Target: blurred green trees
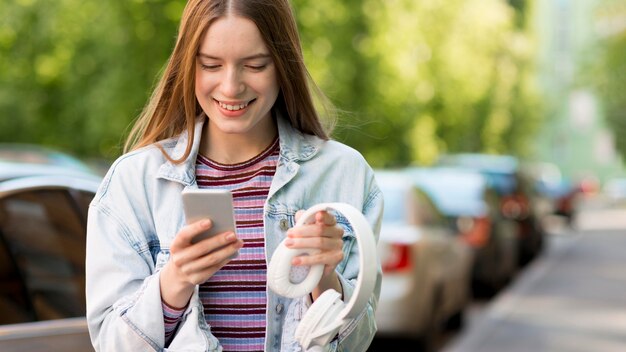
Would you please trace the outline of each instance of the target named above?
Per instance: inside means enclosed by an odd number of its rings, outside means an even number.
[[[591,72],[592,79],[599,95],[608,124],[613,131],[616,146],[623,160],[626,160],[626,111],[626,2],[614,0],[605,0],[596,12],[597,30],[603,38],[600,44],[600,54],[595,62],[596,66]]]
[[[532,151],[532,139],[541,121],[541,105],[534,87],[534,40],[527,24],[528,14],[532,12],[532,1],[476,0],[315,0],[293,0],[302,37],[306,62],[314,78],[342,113],[334,136],[361,151],[374,167],[432,162],[441,152],[473,151],[524,154]],[[0,1],[0,141],[25,141],[45,144],[86,156],[103,156],[110,159],[118,155],[128,126],[141,110],[174,44],[178,22],[185,0],[111,0],[104,2],[24,0]]]
[[[84,156],[103,156],[110,159],[119,154],[125,132],[129,124],[140,112],[156,79],[156,75],[164,64],[174,44],[178,21],[185,1],[112,0],[100,2],[73,0],[46,1],[42,0],[11,0],[0,2],[0,141],[15,141],[41,143]]]

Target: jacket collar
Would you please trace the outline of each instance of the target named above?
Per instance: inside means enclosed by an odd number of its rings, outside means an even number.
[[[312,135],[304,134],[292,127],[289,121],[281,116],[280,114],[276,114],[279,137],[281,159],[292,162],[305,161],[310,159],[317,154],[324,140]],[[162,178],[181,183],[187,186],[195,185],[195,165],[197,156],[199,149],[203,126],[207,118],[203,113],[196,121],[194,129],[194,138],[190,154],[181,164],[175,164],[166,159],[159,169],[156,176],[158,178]],[[178,137],[174,137],[161,143],[164,149],[173,159],[178,159],[184,154],[189,138],[187,131],[183,131]],[[173,147],[168,147],[174,143]]]
[[[281,156],[287,160],[296,162],[309,160],[316,155],[322,145],[324,140],[312,135],[304,134],[293,127],[289,121],[278,113],[276,117],[280,143]]]

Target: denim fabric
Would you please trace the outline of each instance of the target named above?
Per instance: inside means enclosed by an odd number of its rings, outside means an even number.
[[[195,137],[191,154],[184,163],[176,165],[166,160],[155,144],[123,155],[111,167],[90,207],[88,221],[86,270],[87,318],[92,342],[97,351],[222,351],[221,347],[206,322],[196,288],[170,346],[164,347],[164,328],[160,294],[159,271],[169,259],[170,243],[184,223],[181,193],[186,187],[197,188],[195,177],[195,162],[200,140]],[[265,249],[268,263],[278,245],[285,237],[286,229],[294,225],[296,211],[323,202],[345,202],[361,209],[378,237],[383,204],[383,198],[375,182],[372,170],[358,152],[335,141],[325,141],[313,136],[301,134],[282,118],[277,116],[281,152],[278,166],[264,207]],[[266,343],[266,351],[301,351],[293,335],[296,327],[309,305],[307,298],[290,299],[277,295],[268,289]],[[365,351],[376,330],[374,315],[380,289],[381,272],[379,268],[376,288],[366,311],[340,331],[330,349],[338,351]],[[338,223],[344,227],[344,259],[337,268],[346,302],[351,298],[359,268],[357,248],[354,235],[345,219],[338,215]],[[185,133],[159,143],[175,159],[183,154],[189,136]],[[205,116],[196,123],[195,136],[200,136]]]

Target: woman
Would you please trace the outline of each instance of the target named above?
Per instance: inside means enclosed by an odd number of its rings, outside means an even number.
[[[303,61],[295,21],[287,0],[190,0],[184,11],[176,45],[158,86],[130,135],[126,153],[113,164],[90,208],[87,243],[87,316],[92,343],[98,351],[182,350],[189,351],[301,351],[294,337],[295,328],[310,303],[328,288],[338,290],[346,302],[351,297],[358,272],[358,252],[351,229],[342,218],[323,211],[317,214],[314,224],[293,228],[297,211],[322,202],[346,202],[362,210],[377,235],[383,198],[375,183],[372,171],[359,153],[330,139],[315,110]],[[289,248],[317,248],[320,254],[294,258],[292,265],[325,264],[324,276],[309,297],[291,300],[269,291],[265,282],[266,266],[279,243],[286,237]],[[226,188],[233,192],[237,233],[227,232],[192,244],[192,238],[212,225],[206,220],[186,225],[180,197],[184,188]],[[379,284],[365,312],[343,329],[331,343],[331,350],[365,351],[375,332],[374,314]]]

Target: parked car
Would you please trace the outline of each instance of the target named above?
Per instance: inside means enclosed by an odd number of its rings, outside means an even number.
[[[521,171],[529,181],[533,188],[537,196],[533,206],[537,218],[545,217],[549,215],[556,214],[558,210],[558,199],[564,195],[568,188],[567,184],[564,180],[561,172],[558,166],[552,163],[534,161],[532,162],[524,162],[521,166]]]
[[[515,222],[501,215],[499,205],[499,198],[495,191],[489,187],[488,180],[479,172],[462,168],[443,167],[433,168],[408,168],[406,172],[413,182],[427,193],[432,199],[437,207],[445,217],[457,236],[472,248],[474,256],[472,275],[472,286],[475,296],[491,296],[512,279],[517,271],[517,231]]]
[[[462,167],[477,171],[486,176],[490,187],[494,189],[500,198],[500,211],[504,217],[514,220],[518,228],[518,259],[521,266],[525,265],[541,252],[544,242],[545,233],[541,219],[537,218],[536,208],[537,194],[534,184],[521,169],[521,163],[516,157],[508,155],[493,155],[473,153],[444,155],[439,161],[439,165]]]
[[[615,177],[606,181],[603,187],[602,191],[609,201],[610,205],[620,207],[626,206],[626,177]]]
[[[438,211],[427,194],[418,188],[400,171],[376,170],[376,178],[384,196],[385,204],[378,250],[383,270],[382,287],[376,315],[379,336],[394,336],[415,339],[416,344],[421,344],[424,350],[428,350],[441,326],[458,327],[462,325],[464,310],[471,297],[469,286],[473,257],[469,247],[455,236],[447,225],[445,217]]]
[[[6,166],[2,168],[15,177],[21,175],[36,174],[40,167],[45,174],[56,173],[66,174],[73,171],[77,173],[91,175],[96,172],[89,166],[75,157],[65,153],[49,148],[38,145],[18,143],[0,143],[0,164]],[[21,164],[29,166],[21,170],[16,166]],[[55,166],[59,168],[52,168],[49,166]]]
[[[0,351],[6,352],[13,351],[93,351],[88,334],[85,317],[85,250],[87,209],[102,179],[81,163],[66,163],[67,159],[47,158],[49,150],[38,153],[35,147],[30,148],[25,159],[17,156],[23,151],[14,151],[10,153],[0,147]]]

